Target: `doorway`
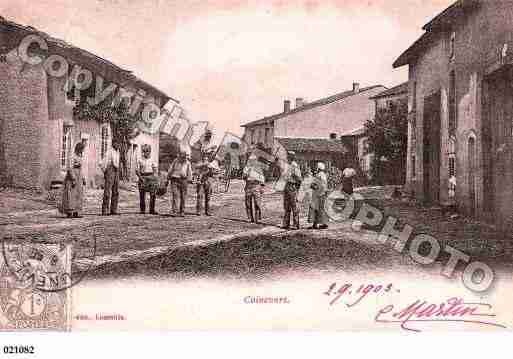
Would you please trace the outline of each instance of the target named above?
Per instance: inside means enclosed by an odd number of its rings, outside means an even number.
[[[475,138],[471,136],[468,141],[468,178],[469,192],[470,208],[470,212],[471,216],[476,216],[476,183],[475,179],[476,165],[475,139]]]
[[[512,147],[513,129],[513,69],[509,67],[505,67],[488,76],[485,80],[483,98],[485,118],[483,120],[483,141],[484,201],[483,206],[486,218],[494,222],[501,228],[513,227],[513,151]]]
[[[440,136],[441,118],[440,114],[441,108],[441,94],[439,90],[438,92],[425,98],[424,101],[423,126],[423,174],[424,200],[426,204],[435,204],[439,203],[440,197]]]

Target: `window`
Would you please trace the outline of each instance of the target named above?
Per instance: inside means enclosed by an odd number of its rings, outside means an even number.
[[[449,114],[449,134],[454,134],[457,126],[457,120],[456,97],[456,83],[455,72],[451,70],[449,77]]]
[[[255,131],[253,128],[250,133],[251,133],[251,144],[255,144],[256,140]]]
[[[411,97],[410,99],[411,103],[409,105],[409,112],[411,113],[416,111],[417,92],[417,83],[414,81],[412,85]]]
[[[455,176],[455,157],[454,155],[450,155],[449,158],[449,177],[451,177]]]
[[[411,157],[411,172],[412,178],[416,178],[416,157],[414,153]]]
[[[370,144],[369,146],[369,141],[368,139],[364,139],[363,142],[363,154],[367,154],[369,150]]]
[[[452,177],[456,175],[456,141],[454,137],[449,138],[449,154],[448,152],[449,160],[448,164],[449,168],[449,177]]]
[[[416,130],[417,132],[416,123],[416,116],[413,116],[411,120],[411,134],[412,144],[414,144],[416,140]]]
[[[269,144],[270,140],[270,128],[265,128],[265,144]]]
[[[103,125],[101,128],[101,135],[100,158],[103,160],[107,154],[109,137],[109,130],[108,125]]]
[[[455,56],[455,47],[456,33],[454,32],[452,32],[450,36],[449,49],[449,60],[452,61],[454,60]]]
[[[64,126],[63,129],[62,145],[61,152],[61,167],[62,169],[66,169],[69,161],[69,157],[71,146],[72,141],[71,140],[72,130],[71,132],[71,127],[67,126]]]

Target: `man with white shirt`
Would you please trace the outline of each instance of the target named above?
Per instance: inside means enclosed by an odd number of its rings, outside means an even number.
[[[140,213],[145,215],[146,207],[146,193],[149,192],[150,196],[150,209],[149,213],[154,215],[158,214],[155,210],[156,194],[158,187],[157,167],[151,158],[151,147],[146,144],[141,147],[142,155],[137,164],[136,174],[138,177],[138,184],[140,199]]]
[[[203,135],[193,146],[193,148],[200,151],[201,159],[203,159],[205,155],[208,156],[209,160],[213,160],[213,155],[216,151],[216,147],[213,143],[213,135],[212,130],[208,129],[207,129]]]
[[[200,216],[201,214],[202,207],[204,204],[204,211],[206,216],[211,216],[210,207],[210,201],[212,193],[212,179],[214,175],[214,170],[209,160],[208,155],[205,154],[203,157],[201,162],[197,164],[197,170],[199,174],[198,182],[196,185],[196,215]]]
[[[120,156],[117,143],[112,143],[103,160],[100,161],[100,167],[104,174],[104,188],[102,208],[102,216],[111,215],[117,215],[118,200],[119,192],[118,193],[119,183],[119,172]]]
[[[299,208],[297,200],[298,191],[301,185],[302,179],[300,168],[296,161],[296,157],[295,152],[289,151],[287,155],[289,163],[284,166],[281,170],[286,184],[283,193],[283,200],[285,212],[283,222],[283,229],[290,229],[290,220],[291,214],[293,223],[294,229],[300,229],[299,218]]]
[[[168,173],[168,182],[170,182],[171,196],[171,205],[172,215],[176,215],[178,209],[178,217],[184,217],[185,209],[185,203],[187,192],[188,183],[192,181],[192,169],[190,161],[188,160],[185,152],[180,151],[177,158],[170,165]],[[177,204],[179,198],[179,209]]]
[[[245,181],[245,206],[248,219],[253,223],[259,224],[262,216],[261,209],[262,209],[261,200],[265,184],[265,178],[262,167],[259,163],[256,154],[251,154],[243,171],[243,178]]]

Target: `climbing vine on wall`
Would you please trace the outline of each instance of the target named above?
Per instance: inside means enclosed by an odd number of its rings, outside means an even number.
[[[122,180],[129,180],[127,155],[130,148],[131,141],[140,134],[140,125],[145,124],[140,112],[133,115],[129,112],[129,107],[124,100],[117,105],[112,107],[112,101],[104,101],[96,105],[91,105],[84,96],[80,100],[73,110],[73,115],[75,120],[89,121],[93,120],[102,123],[109,123],[112,135],[112,145],[118,147],[120,154],[120,175]]]

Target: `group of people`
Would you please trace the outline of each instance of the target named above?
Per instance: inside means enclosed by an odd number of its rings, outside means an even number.
[[[177,158],[172,161],[165,178],[159,178],[157,166],[151,157],[151,147],[145,144],[141,148],[141,157],[138,161],[135,172],[138,180],[140,214],[146,214],[146,199],[149,194],[149,214],[156,215],[155,205],[158,192],[170,188],[171,215],[181,217],[185,216],[185,204],[189,184],[193,183],[193,167],[186,152],[179,151]],[[300,229],[298,194],[303,184],[304,180],[294,152],[287,152],[288,161],[281,166],[280,178],[283,182],[283,200],[284,214],[282,226],[285,229]],[[81,142],[75,146],[74,155],[65,176],[60,210],[70,218],[80,218],[83,212],[85,180],[82,170],[82,158],[85,145]],[[243,179],[245,183],[245,208],[249,220],[254,223],[260,223],[262,219],[262,198],[266,181],[262,166],[255,154],[251,154],[243,170]],[[104,186],[102,206],[102,216],[118,215],[119,182],[120,178],[120,161],[119,146],[114,142],[99,165],[104,175]],[[307,181],[311,195],[309,206],[308,221],[312,224],[310,229],[328,229],[329,218],[325,210],[325,204],[328,193],[328,181],[325,164],[319,161],[313,181]],[[195,183],[196,189],[196,215],[211,216],[210,203],[212,192],[213,179],[217,171],[206,145],[201,152],[202,159],[195,165],[197,176]],[[353,169],[347,168],[343,171],[342,190],[349,195],[353,193],[352,177],[356,174]]]
[[[180,151],[177,157],[171,164],[166,178],[162,179],[159,178],[157,166],[151,157],[151,147],[144,144],[141,148],[141,157],[137,162],[135,172],[137,177],[139,196],[139,207],[141,215],[146,213],[146,200],[149,195],[149,214],[155,215],[159,214],[155,209],[157,193],[163,188],[170,188],[171,215],[183,217],[185,212],[185,203],[188,186],[192,181],[192,165],[185,151]],[[63,182],[62,199],[58,210],[69,218],[81,218],[84,205],[84,191],[86,183],[83,173],[82,162],[85,145],[82,141],[75,145],[73,156],[69,165]],[[120,160],[119,145],[113,143],[98,165],[104,176],[102,211],[102,216],[118,215],[120,169]],[[202,160],[196,166],[198,177],[196,183],[196,193],[197,197],[196,214],[201,215],[203,210],[205,215],[211,216],[210,205],[212,190],[212,179],[215,174],[215,168],[210,161],[208,153],[202,151]]]
[[[304,181],[300,167],[296,161],[296,154],[290,150],[287,154],[287,162],[282,164],[280,170],[280,178],[284,185],[283,192],[283,200],[284,214],[282,228],[287,230],[291,229],[300,229],[299,216],[299,207],[298,195]],[[264,191],[265,183],[265,179],[262,168],[255,155],[250,155],[247,164],[243,171],[243,178],[245,181],[245,206],[248,218],[251,222],[258,223],[261,221],[262,213],[261,197]],[[329,218],[325,210],[325,205],[328,194],[328,178],[326,172],[326,167],[323,162],[317,163],[316,174],[312,181],[308,181],[310,188],[302,190],[311,190],[311,197],[309,203],[308,221],[313,224],[308,229],[318,229],[320,230],[328,228]],[[342,186],[342,190],[349,195],[353,194],[353,178],[356,174],[355,170],[351,168],[347,168],[343,170]]]

